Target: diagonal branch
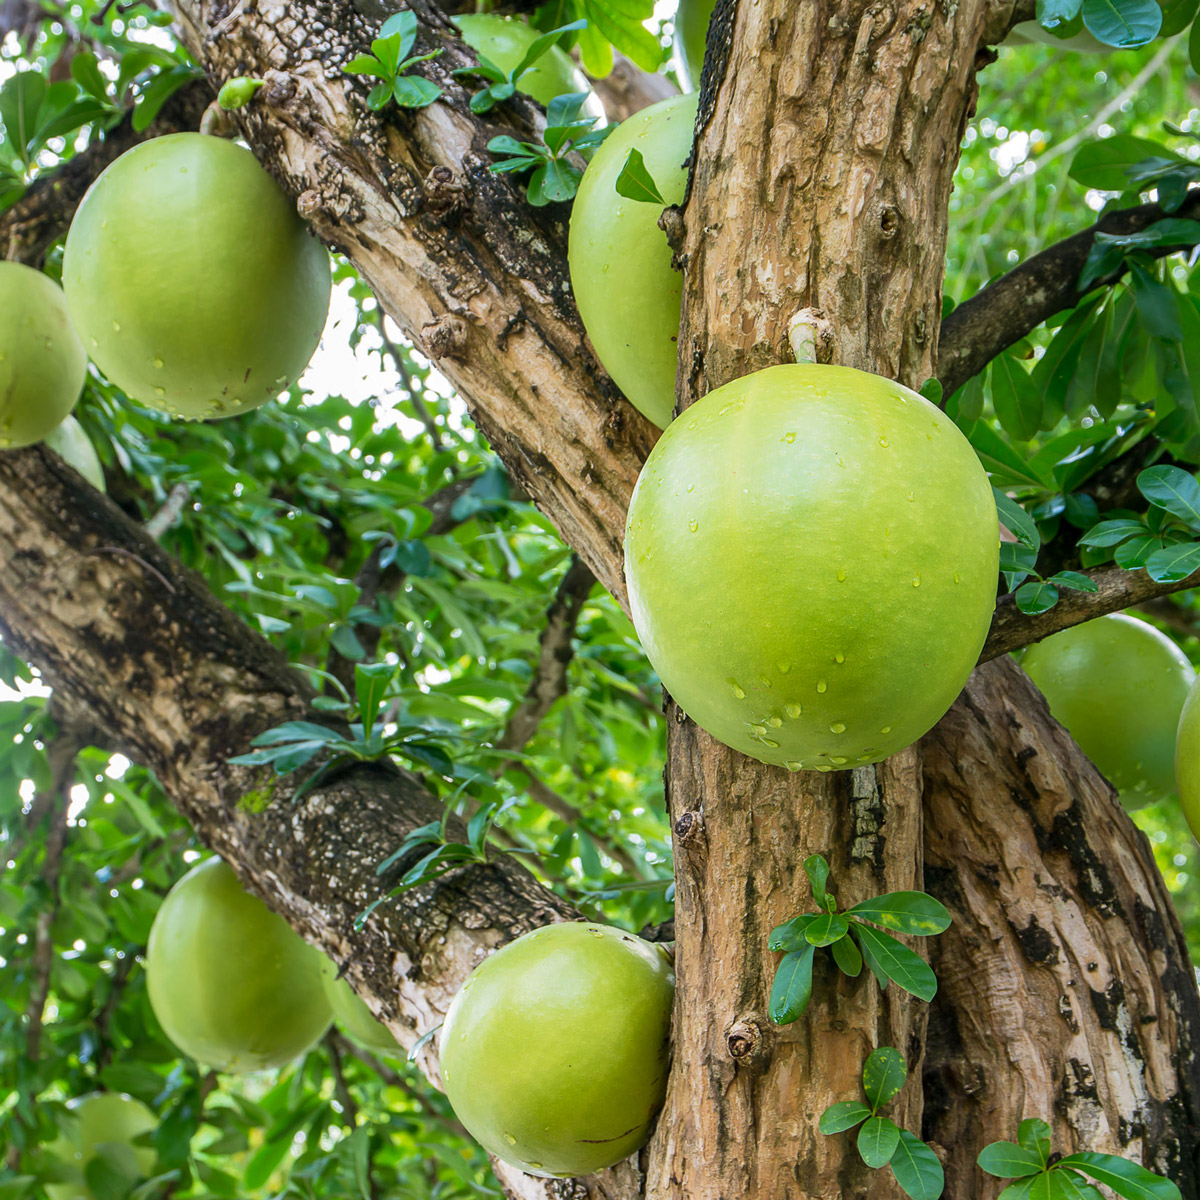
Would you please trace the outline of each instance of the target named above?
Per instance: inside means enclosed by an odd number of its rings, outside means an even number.
[[[1017,607],[1011,594],[1000,598],[979,662],[983,663],[1043,639],[1055,633],[1109,613],[1144,604],[1149,601],[1200,586],[1200,570],[1178,582],[1155,582],[1142,570],[1132,571],[1113,566],[1085,573],[1098,585],[1098,592],[1090,593],[1064,589],[1055,607],[1039,615],[1023,614]]]
[[[1084,297],[1077,285],[1097,233],[1120,235],[1139,232],[1165,217],[1200,219],[1200,192],[1192,192],[1176,212],[1167,214],[1159,204],[1147,204],[1110,213],[1090,227],[1040,252],[954,309],[941,323],[937,374],[947,397],[985,368],[990,361],[1056,313],[1072,308]],[[1093,287],[1112,286],[1125,274],[1125,266],[1096,282]],[[1156,258],[1178,252],[1181,247],[1161,247],[1144,251]]]

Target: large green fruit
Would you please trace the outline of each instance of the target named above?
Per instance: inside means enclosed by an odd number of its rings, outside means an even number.
[[[492,14],[466,14],[453,17],[465,43],[506,73],[517,67],[541,32],[521,20]],[[542,55],[520,78],[517,89],[546,107],[557,95],[586,92],[590,98],[584,107],[587,113],[600,119],[604,117],[603,106],[595,96],[585,75],[559,46],[555,45]]]
[[[86,374],[87,357],[69,317],[62,290],[44,274],[20,264],[0,260],[0,449],[28,446],[41,440],[70,413],[80,394]]]
[[[1200,678],[1189,689],[1178,726],[1175,761],[1175,769],[1178,792],[1184,815],[1194,836],[1200,842]]]
[[[633,620],[646,653],[669,692],[689,716],[720,741],[760,760],[794,769],[833,769],[881,760],[914,742],[946,712],[970,674],[988,631],[998,579],[998,520],[991,487],[972,448],[950,420],[919,395],[878,376],[842,367],[792,364],[765,369],[710,392],[670,425],[648,458],[633,493],[626,530],[625,565]]]
[[[706,45],[707,31],[715,5],[715,0],[680,0],[675,17],[674,52],[674,64],[681,88],[686,91],[695,91],[699,85]]]
[[[106,492],[106,483],[101,463],[95,449],[75,417],[68,414],[63,421],[46,435],[44,442],[99,491]]]
[[[135,400],[175,416],[198,419],[233,415],[274,399],[302,373],[320,339],[329,306],[331,280],[328,254],[308,233],[289,199],[246,149],[218,137],[185,132],[151,140],[126,152],[105,170],[87,192],[73,220],[66,243],[62,277],[70,311],[88,352],[109,378]]]
[[[686,185],[686,162],[691,150],[698,97],[679,96],[654,104],[625,120],[601,146],[584,174],[570,217],[569,262],[571,281],[581,318],[601,362],[632,404],[658,426],[666,428],[674,410],[678,331],[681,317],[682,275],[671,267],[671,251],[658,222],[662,209],[656,204],[629,199],[616,192],[616,182],[631,149],[638,149],[668,205],[682,202]]]
[[[168,1037],[182,1051],[203,1064],[225,1072],[242,1073],[280,1066],[308,1050],[328,1029],[333,1015],[321,981],[323,955],[305,942],[259,900],[245,892],[229,867],[216,857],[197,865],[172,888],[156,915],[149,938],[146,959],[148,993],[153,1010]]]
[[[338,979],[336,965],[327,959],[322,963],[322,981],[335,1021],[349,1038],[376,1053],[394,1055],[400,1052],[398,1044],[388,1029],[373,1015],[368,1007],[356,994],[345,979]]]
[[[670,1018],[674,979],[664,950],[613,927],[575,923],[552,925],[526,934],[482,962],[471,974],[452,1002],[440,1035],[441,1074],[456,1115],[487,1151],[527,1172],[547,1176],[582,1176],[619,1162],[645,1143],[664,1094],[668,1070]]]
[[[1125,805],[1133,809],[1173,793],[1176,738],[1181,713],[1195,674],[1185,654],[1166,636],[1142,620],[1115,613],[1072,627],[1028,648],[1020,663],[1046,698],[1053,716],[1064,726],[1087,755],[1118,790]]]
[[[139,1101],[117,1093],[95,1093],[69,1102],[71,1114],[69,1129],[49,1147],[50,1153],[79,1176],[71,1181],[45,1184],[45,1191],[51,1200],[92,1200],[84,1174],[89,1163],[100,1153],[124,1177],[131,1179],[148,1176],[154,1167],[156,1156],[152,1148],[132,1145],[134,1139],[155,1128],[158,1122],[152,1111]]]

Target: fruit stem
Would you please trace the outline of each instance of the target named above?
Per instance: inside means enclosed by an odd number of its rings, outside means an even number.
[[[796,362],[802,364],[816,364],[819,360],[818,353],[819,347],[826,347],[832,342],[832,330],[823,315],[816,309],[807,308],[801,310],[792,317],[788,324],[788,340]]]

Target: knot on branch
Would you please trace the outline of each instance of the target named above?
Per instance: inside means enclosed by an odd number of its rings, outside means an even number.
[[[451,167],[440,165],[432,168],[423,182],[423,186],[428,207],[431,212],[444,215],[460,210],[465,207],[466,183]]]
[[[447,313],[421,327],[421,336],[427,356],[435,360],[447,358],[461,360],[467,343],[467,323],[461,316]]]
[[[673,840],[676,848],[692,848],[704,839],[704,826],[702,814],[697,809],[683,812],[673,825]]]
[[[762,1047],[762,1031],[758,1018],[752,1014],[738,1019],[726,1032],[726,1045],[730,1056],[736,1060],[747,1059],[756,1055]]]
[[[265,85],[259,93],[258,99],[269,106],[279,108],[287,106],[295,97],[297,92],[297,85],[295,80],[289,73],[273,69],[267,71],[263,77]]]

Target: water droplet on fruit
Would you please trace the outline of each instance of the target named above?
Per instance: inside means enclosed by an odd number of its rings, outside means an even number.
[[[889,442],[886,437],[881,437],[879,440],[879,445],[883,448],[889,448]]]
[[[844,460],[839,456],[835,456],[836,461],[838,466],[844,469],[845,465]]]
[[[121,328],[120,324],[115,320],[113,320],[112,324],[114,332],[120,332]]]
[[[758,724],[751,724],[749,727],[751,734],[756,738],[764,738],[767,732],[765,726]]]
[[[888,726],[881,727],[880,732],[882,734],[889,734],[892,728],[889,724]]]
[[[730,678],[727,681],[731,687],[736,699],[740,700],[745,699],[746,694],[735,679]]]
[[[843,653],[839,651],[834,654],[834,659],[835,663],[840,664],[845,663],[845,657]]]
[[[839,567],[837,574],[837,578],[838,582],[845,582],[847,577],[844,569]]]
[[[796,719],[800,717],[802,713],[802,705],[794,703],[786,706],[785,711],[788,717],[792,719]]]
[[[822,680],[817,683],[816,688],[817,692],[824,694],[827,690],[827,682]]]
[[[846,728],[845,724],[841,722],[835,722],[830,725],[830,731],[837,734],[844,733]]]
[[[159,397],[165,396],[166,392],[164,388],[160,386],[156,386],[154,389],[155,395]]]
[[[687,489],[687,492],[690,493],[694,492],[695,488],[695,484],[690,484]]]
[[[841,756],[831,756],[831,762],[837,766],[844,765],[849,760],[845,757]]]
[[[796,436],[795,432],[787,432],[782,439],[786,444],[792,444],[795,442]]]
[[[955,584],[960,584],[961,580],[960,574],[956,571],[953,578]]]
[[[505,1132],[504,1135],[505,1140],[511,1145],[516,1145],[516,1138],[508,1132]]]
[[[698,531],[698,523],[695,519],[691,519],[688,523],[690,532],[694,533]]]
[[[160,357],[156,356],[153,360],[153,364],[156,368],[160,369],[164,367],[164,360]]]
[[[857,757],[856,761],[860,763],[867,763],[871,761],[871,754],[865,754]]]
[[[774,749],[779,747],[779,743],[769,738],[765,737],[761,739],[764,746]]]
[[[760,675],[759,678],[760,682],[764,687],[768,688],[772,687],[771,681],[768,677],[764,675]]]
[[[907,496],[908,502],[914,502],[915,498],[915,491],[910,491]]]
[[[775,716],[770,716],[768,724],[774,728],[779,728],[782,726],[783,722],[782,718]]]
[[[777,668],[781,674],[787,674],[791,668],[791,664],[781,661],[777,664]]]
[[[917,589],[921,583],[921,579],[919,575],[914,577],[912,581],[912,586]]]
[[[527,1164],[530,1169],[538,1170],[543,1168],[543,1164],[539,1162],[531,1161]]]
[[[90,340],[92,347],[98,347],[98,342],[95,337],[91,337]]]
[[[788,771],[795,773],[802,769],[802,763],[796,760],[787,760],[784,765]]]
[[[820,764],[815,764],[815,770],[822,773],[827,773],[831,771],[832,767],[828,765]]]

